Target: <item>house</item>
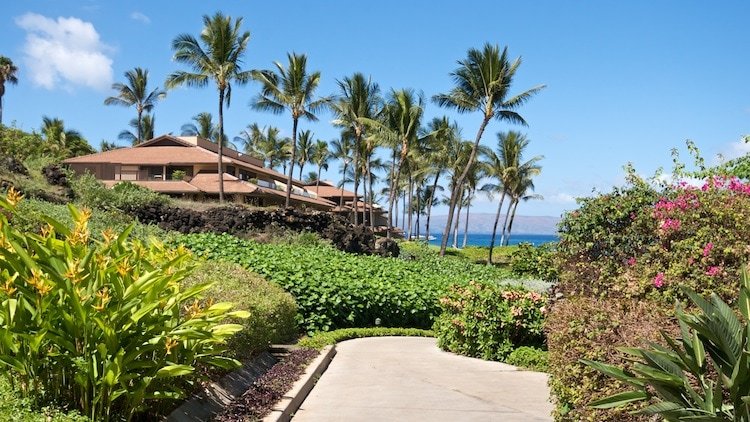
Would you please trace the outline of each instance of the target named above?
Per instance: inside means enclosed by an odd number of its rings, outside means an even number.
[[[370,207],[368,203],[361,200],[358,194],[355,202],[355,194],[342,188],[335,187],[332,183],[320,180],[317,184],[304,186],[305,189],[316,194],[318,198],[327,200],[333,202],[338,205],[331,211],[342,213],[349,214],[355,206],[359,215],[358,221],[363,221],[368,224],[370,220]],[[388,222],[387,213],[379,204],[373,204],[373,218],[375,227],[387,227]]]
[[[200,137],[163,135],[132,147],[117,149],[68,159],[63,162],[78,174],[89,172],[109,187],[125,180],[167,195],[195,200],[218,199],[219,191],[218,160],[218,145]],[[265,166],[261,160],[225,147],[223,151],[222,163],[224,191],[226,197],[236,202],[264,206],[284,205],[287,176]],[[338,203],[320,196],[306,188],[302,182],[292,179],[291,205],[301,207],[330,211],[337,207]]]

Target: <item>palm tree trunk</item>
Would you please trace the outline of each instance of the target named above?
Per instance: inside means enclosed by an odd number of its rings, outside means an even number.
[[[218,167],[219,189],[219,202],[221,205],[224,201],[224,194],[223,171],[223,147],[221,142],[218,142]],[[223,137],[224,130],[223,121],[223,103],[225,95],[225,91],[222,89],[220,89],[219,94],[219,134]],[[139,129],[140,131],[140,124]]]
[[[500,245],[503,246],[505,245],[505,240],[506,232],[512,205],[513,205],[514,199],[515,198],[511,198],[511,202],[510,202],[506,211],[501,238]]]
[[[505,240],[505,246],[507,246],[509,242],[511,234],[512,227],[516,212],[517,207],[520,201],[516,198],[513,208],[509,223],[507,232],[507,236]]]
[[[375,227],[374,212],[373,205],[374,203],[373,184],[371,169],[371,161],[368,156],[368,173],[367,171],[368,177],[369,190],[370,194],[369,196],[370,218],[370,227],[374,229]]]
[[[367,225],[367,217],[366,219],[367,214],[366,210],[368,194],[368,190],[367,184],[365,181],[366,178],[364,173],[362,176],[363,197],[362,220],[362,225],[365,226]]]
[[[319,165],[316,179],[316,195],[319,189],[320,179],[320,175],[322,170],[322,166]]]
[[[472,195],[473,197],[473,190],[470,189],[468,194],[466,212],[466,217],[464,229],[464,235],[462,244],[462,248],[466,248],[467,244],[468,229],[469,221],[470,210]]]
[[[419,239],[420,237],[420,227],[421,205],[421,188],[417,186],[416,193],[416,198],[417,202],[416,207],[416,238]]]
[[[429,243],[430,231],[430,225],[431,211],[433,204],[437,186],[440,174],[440,170],[436,174],[435,179],[433,183],[431,193],[427,207],[426,225],[425,232],[425,236]]]
[[[460,222],[461,212],[463,205],[463,189],[461,189],[459,200],[456,218],[453,230],[452,247],[457,250],[458,246],[458,242],[457,240],[458,234],[458,229]]]
[[[504,191],[501,195],[501,199],[499,203],[496,215],[494,222],[488,258],[487,265],[492,265],[492,257],[495,241],[497,228],[501,212],[502,207],[505,197]]]
[[[408,178],[408,188],[407,186],[408,194],[408,240],[411,240],[413,237],[413,227],[412,223],[413,207],[413,179],[411,173],[409,173]]]
[[[346,171],[348,167],[348,166],[345,160],[344,164],[343,171],[342,183],[340,201],[340,206],[343,210],[344,202],[344,195],[345,185],[346,175]]]
[[[398,209],[399,205],[398,196],[396,196],[395,203],[395,226],[393,227],[397,227],[398,225],[398,216],[399,218]],[[389,215],[389,219],[392,221],[393,221],[393,217],[392,219]]]
[[[407,206],[407,196],[406,191],[405,189],[403,193],[402,191],[402,229],[405,235],[407,232],[406,220]]]
[[[285,206],[286,208],[290,207],[290,200],[292,189],[292,184],[294,165],[296,158],[297,134],[298,118],[294,117],[293,120],[292,146],[291,150],[290,167],[287,180],[287,188],[285,202]]]
[[[359,184],[359,176],[358,172],[359,168],[359,159],[360,161],[359,153],[361,138],[361,134],[357,133],[358,132],[355,128],[355,140],[354,149],[355,153],[354,157],[353,170],[354,196],[353,200],[354,218],[353,222],[355,226],[358,225],[358,212],[357,208],[358,200],[358,196],[357,196]]]
[[[137,116],[138,120],[137,135],[137,139],[136,144],[138,144],[142,142],[142,109],[141,107],[137,107]]]
[[[300,165],[299,174],[299,180],[302,180],[303,174],[302,176],[304,164],[300,162],[299,165]]]
[[[463,171],[457,180],[452,189],[448,215],[448,222],[444,230],[443,239],[441,243],[440,256],[444,256],[447,245],[447,239],[450,229],[450,222],[453,216],[458,198],[458,194],[461,187],[471,168],[476,157],[478,147],[483,133],[492,116],[485,116],[479,128],[467,163]]]
[[[388,229],[386,232],[386,237],[389,238],[391,237],[390,228],[394,226],[393,211],[393,206],[397,199],[397,191],[398,179],[401,175],[396,175],[396,158],[397,152],[395,146],[392,155],[392,161],[390,179],[389,206],[389,216]],[[398,226],[398,215],[396,215],[396,221],[395,225]],[[398,211],[396,208],[396,214]],[[400,168],[399,171],[400,174]]]

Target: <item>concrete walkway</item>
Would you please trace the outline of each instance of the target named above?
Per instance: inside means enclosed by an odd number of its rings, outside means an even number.
[[[401,337],[380,337],[351,340],[338,343],[336,356],[293,418],[294,422],[365,421],[550,421],[553,407],[548,400],[547,374],[517,370],[508,365],[460,356],[441,351],[433,338]]]

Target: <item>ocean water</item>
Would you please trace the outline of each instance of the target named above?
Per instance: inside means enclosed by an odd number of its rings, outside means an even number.
[[[520,243],[530,243],[535,246],[538,246],[545,243],[560,241],[558,235],[538,234],[512,234],[509,241],[509,245],[516,245]],[[469,233],[467,239],[467,246],[489,246],[490,244],[492,235],[484,233]],[[442,234],[432,234],[435,238],[428,243],[439,246],[441,243]],[[463,234],[461,233],[458,237],[458,245],[461,246],[463,241]],[[500,233],[496,237],[495,245],[498,246],[500,239]],[[452,237],[450,237],[448,244],[449,248],[452,244]]]

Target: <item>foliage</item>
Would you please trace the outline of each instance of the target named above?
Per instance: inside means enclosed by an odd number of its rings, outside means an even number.
[[[206,283],[212,283],[212,287],[205,292],[206,296],[216,302],[230,302],[235,304],[235,309],[249,312],[249,318],[233,321],[243,325],[244,329],[229,340],[228,348],[233,357],[240,359],[248,358],[256,353],[266,349],[269,344],[287,342],[295,338],[298,333],[296,319],[297,307],[292,296],[279,287],[248,271],[239,265],[220,261],[203,261],[182,283],[182,287],[186,289]]]
[[[31,157],[36,157],[44,155],[52,154],[51,145],[44,140],[41,135],[35,132],[29,133],[17,128],[4,126],[0,125],[0,155],[10,157],[14,157],[21,160]]]
[[[557,279],[558,273],[554,260],[555,254],[555,244],[546,243],[536,247],[528,243],[520,243],[511,256],[510,267],[514,274],[521,276],[530,276],[552,281]]]
[[[580,359],[596,360],[611,365],[632,365],[615,349],[618,344],[642,349],[654,341],[663,344],[665,340],[655,335],[657,327],[672,333],[677,331],[673,308],[674,302],[687,300],[686,288],[703,295],[714,293],[730,304],[738,299],[737,279],[741,267],[750,257],[747,240],[750,235],[746,222],[750,215],[750,187],[737,179],[711,178],[698,188],[683,184],[655,187],[631,176],[631,185],[581,201],[581,207],[565,217],[561,224],[561,241],[558,246],[559,280],[556,288],[564,299],[552,306],[547,328],[550,357],[551,390],[558,404],[558,420],[646,420],[644,416],[627,414],[625,410],[590,409],[589,403],[620,391],[623,387],[580,363]]]
[[[178,181],[182,180],[186,177],[187,173],[183,170],[174,170],[171,175],[171,179],[174,180]]]
[[[444,294],[451,283],[468,283],[471,279],[489,283],[502,283],[506,272],[458,260],[442,260],[436,256],[415,261],[348,254],[324,245],[304,247],[281,244],[262,244],[243,240],[227,235],[193,234],[179,237],[178,241],[199,255],[209,259],[224,260],[238,263],[278,284],[295,297],[299,310],[298,322],[306,332],[326,331],[338,328],[373,326],[379,317],[383,326],[429,328],[439,311],[438,298]]]
[[[342,341],[359,338],[370,337],[395,336],[428,337],[434,337],[434,332],[430,330],[417,329],[413,328],[400,328],[372,327],[370,328],[349,328],[323,332],[318,332],[309,337],[305,337],[298,342],[298,346],[305,348],[321,349],[326,346],[335,344]]]
[[[219,355],[224,351],[223,342],[243,327],[238,324],[220,324],[226,317],[243,317],[243,312],[228,312],[232,304],[222,303],[211,305],[200,302],[198,298],[210,286],[199,285],[187,290],[179,289],[179,282],[191,269],[185,264],[188,254],[183,250],[171,251],[156,243],[149,246],[127,240],[129,229],[119,233],[109,230],[102,241],[90,243],[88,225],[90,213],[69,206],[74,223],[72,229],[53,218],[47,218],[48,225],[41,235],[21,232],[10,224],[5,216],[0,217],[0,243],[0,276],[4,281],[0,293],[0,364],[6,376],[24,396],[45,402],[74,404],[85,415],[98,420],[107,420],[119,415],[129,418],[149,400],[178,398],[184,393],[174,378],[192,380],[195,365],[233,367],[239,362]],[[12,221],[20,197],[12,190],[0,204]],[[188,315],[183,318],[179,314],[182,306],[188,306]]]
[[[127,211],[138,209],[150,206],[163,205],[169,203],[169,198],[152,190],[137,185],[126,181],[118,183],[109,189],[92,175],[87,173],[72,179],[71,185],[77,202],[82,205],[87,207],[105,210],[116,209]]]
[[[512,351],[505,360],[505,363],[526,369],[541,372],[547,372],[548,368],[548,351],[536,347],[522,346]]]
[[[20,397],[18,391],[14,390],[6,378],[0,378],[0,415],[3,415],[7,420],[15,422],[90,422],[89,418],[82,416],[76,411],[72,411],[66,412],[65,410],[50,406],[44,407],[40,409],[36,409],[31,401]]]
[[[318,355],[317,351],[309,349],[293,350],[267,372],[259,377],[250,388],[237,400],[231,403],[232,404],[213,420],[218,422],[253,421],[260,420],[271,411],[274,405],[291,389],[293,385],[302,375],[307,367]]]
[[[485,359],[502,361],[518,346],[541,346],[544,342],[543,327],[546,299],[541,294],[518,288],[514,289],[471,281],[466,285],[452,285],[446,295],[440,299],[442,312],[436,320],[433,328],[438,338],[438,346],[452,352]]]
[[[593,402],[590,406],[604,409],[623,406],[632,402],[651,401],[651,405],[639,410],[637,414],[658,415],[668,421],[693,420],[734,421],[750,421],[750,342],[750,328],[747,322],[750,315],[750,278],[745,267],[742,272],[742,278],[737,313],[715,293],[708,300],[687,288],[686,292],[694,306],[700,310],[697,314],[686,313],[678,303],[676,313],[680,329],[680,339],[674,339],[666,333],[662,334],[668,347],[653,344],[648,348],[619,348],[633,362],[630,371],[614,365],[587,360],[581,362],[634,388]]]

